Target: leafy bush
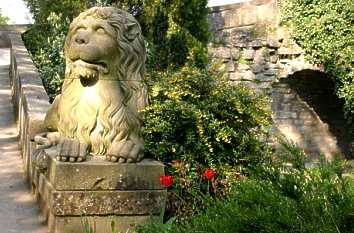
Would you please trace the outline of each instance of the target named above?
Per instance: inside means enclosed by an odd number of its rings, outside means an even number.
[[[284,232],[310,233],[314,232],[333,233],[343,232],[348,233],[354,232],[354,179],[342,175],[343,165],[339,162],[328,163],[323,160],[319,167],[306,169],[302,166],[293,166],[287,161],[281,160],[275,163],[264,164],[256,169],[249,178],[240,180],[232,186],[228,196],[223,200],[215,200],[209,203],[208,208],[184,222],[177,222],[173,219],[165,224],[150,223],[137,229],[139,233],[152,233],[156,232],[163,233],[173,232],[178,233],[191,233],[195,232],[222,233],[263,232],[267,233]],[[290,146],[286,157],[293,158],[292,164],[302,165],[303,154]]]
[[[282,7],[283,22],[288,25],[293,29],[293,37],[300,46],[305,49],[307,60],[313,63],[325,65],[326,71],[334,77],[337,85],[337,95],[345,100],[345,108],[348,118],[354,114],[354,20],[354,5],[352,0],[282,0]]]
[[[240,164],[257,164],[261,159],[260,154],[262,154],[264,144],[260,143],[258,139],[266,134],[260,126],[269,126],[270,111],[267,99],[258,95],[241,85],[234,85],[215,73],[188,67],[185,67],[176,72],[158,72],[149,77],[153,84],[150,88],[150,104],[145,110],[145,135],[147,152],[159,159],[169,162],[173,160],[182,159],[187,162],[197,162],[212,166],[223,164],[235,165]]]
[[[223,79],[222,75],[212,71],[202,71],[195,68],[185,67],[177,71],[169,72],[154,72],[148,79],[150,85],[150,105],[143,111],[145,127],[144,131],[145,145],[147,155],[169,164],[168,173],[172,174],[175,178],[174,188],[171,193],[168,211],[168,216],[177,215],[184,217],[198,211],[205,203],[200,194],[212,193],[214,197],[222,197],[234,179],[241,174],[246,173],[248,168],[262,162],[267,156],[268,147],[265,142],[260,142],[261,138],[266,138],[267,134],[266,130],[269,123],[269,106],[266,98],[258,95],[241,85],[233,85]],[[212,183],[208,184],[203,176],[203,171],[208,168],[213,168],[217,173],[217,177]],[[178,197],[183,197],[181,201]]]

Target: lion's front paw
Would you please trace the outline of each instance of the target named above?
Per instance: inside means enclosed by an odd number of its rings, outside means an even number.
[[[58,150],[59,152],[56,160],[65,162],[67,161],[70,162],[81,162],[86,160],[86,157],[88,153],[89,147],[86,143],[80,142],[79,140],[75,139],[62,138],[59,143],[58,146]]]
[[[135,143],[131,140],[125,140],[112,144],[112,145],[107,154],[106,157],[107,160],[112,162],[127,163],[131,163],[140,161],[143,157],[144,147],[143,148],[143,143],[139,143],[139,142]]]

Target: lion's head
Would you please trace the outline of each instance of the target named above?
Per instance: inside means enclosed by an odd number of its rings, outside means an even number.
[[[67,72],[72,72],[76,73],[76,78],[80,78],[85,86],[94,83],[98,79],[112,78],[114,76],[118,79],[124,81],[128,86],[126,89],[128,98],[131,94],[131,89],[137,89],[140,81],[142,81],[145,69],[146,52],[140,26],[134,17],[125,11],[112,7],[94,7],[82,13],[74,19],[70,26],[68,35],[65,42],[64,50],[66,57]]]
[[[111,7],[94,7],[82,13],[71,23],[64,47],[66,62],[65,80],[62,89],[62,93],[55,102],[56,110],[54,114],[47,114],[47,116],[56,115],[57,119],[52,122],[58,122],[56,128],[63,137],[70,138],[76,138],[90,145],[91,151],[96,154],[111,154],[114,159],[128,157],[132,161],[141,159],[141,155],[143,147],[143,142],[140,131],[141,123],[138,112],[146,104],[147,96],[146,89],[142,83],[145,67],[146,52],[140,26],[133,16],[122,10]],[[128,147],[137,155],[124,155]]]

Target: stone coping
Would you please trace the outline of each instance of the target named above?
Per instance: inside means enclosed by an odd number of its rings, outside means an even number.
[[[4,24],[0,25],[0,31],[8,31],[20,33],[23,33],[29,29],[29,27],[33,24],[11,24],[3,25]]]
[[[25,134],[29,135],[29,139],[32,139],[38,133],[43,131],[43,120],[50,105],[49,102],[49,98],[45,90],[38,72],[31,59],[30,55],[25,46],[22,40],[21,33],[25,32],[30,25],[0,25],[0,33],[9,40],[9,47],[11,51],[10,80],[12,88],[13,102],[17,119],[19,122],[19,130],[20,135],[25,132]]]
[[[246,1],[234,3],[233,3],[225,5],[215,6],[209,7],[209,13],[213,13],[225,11],[229,10],[236,9],[243,7],[249,6],[253,6],[265,4],[271,3],[274,0],[250,0]]]

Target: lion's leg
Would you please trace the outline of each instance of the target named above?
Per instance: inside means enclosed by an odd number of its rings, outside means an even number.
[[[116,142],[113,142],[106,155],[106,159],[111,162],[128,163],[138,162],[138,161],[142,160],[144,153],[144,145],[143,141],[141,137],[131,135],[128,139],[124,139]]]

